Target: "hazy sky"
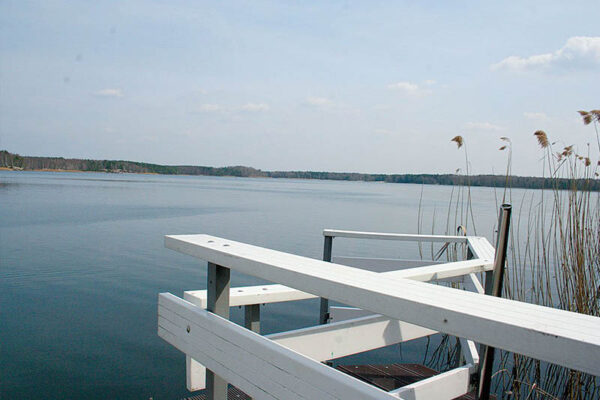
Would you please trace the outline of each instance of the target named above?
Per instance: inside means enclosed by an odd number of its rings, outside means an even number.
[[[498,151],[501,135],[512,138],[514,174],[537,175],[541,172],[540,153],[532,133],[539,128],[547,131],[551,139],[577,145],[585,153],[587,142],[595,143],[594,128],[582,124],[576,110],[600,108],[600,1],[479,2],[281,1],[13,1],[0,1],[0,148],[26,155],[40,155],[137,160],[167,164],[244,165],[273,170],[317,170],[397,173],[447,173],[464,167],[464,153],[449,140],[458,133],[464,137],[474,173],[503,172],[507,153]],[[597,148],[591,148],[594,159],[598,157]]]

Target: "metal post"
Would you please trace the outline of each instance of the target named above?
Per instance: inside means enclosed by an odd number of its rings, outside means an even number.
[[[229,320],[229,307],[230,303],[229,299],[230,289],[230,269],[212,263],[208,263],[207,292],[207,310],[224,318]],[[206,391],[208,400],[227,400],[228,394],[228,383],[223,379],[209,370],[206,370]]]
[[[260,333],[260,304],[254,304],[250,305],[244,305],[244,327],[256,333]]]
[[[486,295],[491,295],[497,297],[502,297],[502,292],[509,234],[511,211],[511,204],[503,204],[500,211],[499,226],[494,264],[494,268],[492,274],[486,273],[485,291]],[[479,373],[479,381],[477,397],[480,400],[489,400],[490,396],[491,382],[491,377],[493,368],[495,352],[495,348],[490,346],[482,346],[481,352],[483,355],[480,362]]]
[[[329,319],[329,299],[321,297],[320,302],[320,311],[319,324],[326,324]],[[323,261],[331,262],[332,258],[332,246],[333,236],[324,236],[324,242]]]

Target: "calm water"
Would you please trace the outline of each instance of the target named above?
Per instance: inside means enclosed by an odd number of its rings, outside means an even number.
[[[170,399],[185,396],[185,356],[157,337],[157,293],[167,291],[181,296],[184,290],[205,288],[206,264],[163,247],[164,234],[205,233],[316,258],[322,257],[322,228],[330,228],[413,233],[417,231],[419,198],[423,189],[423,230],[443,232],[452,187],[351,182],[155,176],[126,174],[18,172],[0,171],[0,398],[101,398]],[[264,306],[262,328],[267,333],[312,325],[317,321],[318,305],[316,301]],[[334,254],[411,258],[419,256],[416,245],[337,239],[334,244]],[[478,234],[490,237],[496,217],[495,197],[492,189],[475,187],[472,191]],[[372,352],[370,361],[422,361],[423,341],[408,345],[396,346]],[[233,273],[233,285],[259,284],[257,279]],[[240,310],[234,309],[232,319],[241,320]],[[354,356],[345,361],[359,361],[365,356]]]

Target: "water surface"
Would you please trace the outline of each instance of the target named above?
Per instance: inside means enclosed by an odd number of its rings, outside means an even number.
[[[452,187],[354,182],[83,173],[22,172],[0,171],[0,398],[94,398],[171,399],[185,396],[185,356],[157,337],[157,293],[168,291],[181,296],[184,290],[205,289],[206,263],[164,248],[164,234],[205,233],[315,258],[322,257],[322,228],[411,233],[417,232],[420,197],[423,216],[422,229],[427,233],[444,231]],[[263,307],[263,334],[315,324],[318,317],[318,301],[288,303]],[[413,244],[335,239],[333,254],[411,258],[419,258],[419,249]],[[473,188],[472,193],[478,234],[491,237],[496,216],[496,202],[493,188]],[[387,348],[369,354],[369,361],[422,361],[423,340],[413,344]],[[233,273],[233,285],[259,284],[258,279]],[[344,361],[355,362],[365,361],[365,356],[358,355]],[[241,310],[233,309],[233,319],[241,321]]]

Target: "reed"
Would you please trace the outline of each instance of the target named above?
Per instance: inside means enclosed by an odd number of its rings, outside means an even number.
[[[546,132],[537,130],[533,135],[542,154],[540,160],[544,177],[548,177],[550,184],[540,190],[528,191],[519,199],[520,205],[513,216],[503,297],[600,317],[600,193],[590,190],[591,184],[597,181],[600,171],[600,161],[592,159],[590,144],[581,154],[573,145],[560,145],[550,140]],[[600,399],[600,378],[509,352],[500,351],[493,378],[493,389],[499,399]],[[460,186],[453,187],[448,206],[445,234],[476,234],[469,183],[469,165],[465,139],[460,135],[451,139],[465,152],[465,174]],[[451,337],[444,335],[439,345],[427,356],[426,364],[441,370],[457,365],[460,345]],[[507,153],[506,180],[502,196],[496,195],[496,209],[504,202],[514,203],[511,185],[512,143],[508,137],[502,137],[502,146],[498,149]],[[578,111],[584,124],[593,126],[598,154],[600,154],[600,110]],[[432,260],[444,255],[449,261],[465,258],[467,249],[444,246],[436,253],[432,250]],[[569,184],[566,190],[560,179],[566,179]],[[424,220],[419,217],[419,231]]]
[[[560,146],[550,140],[544,131],[536,131],[534,135],[542,153],[543,176],[550,178],[551,185],[537,192],[526,194],[521,201],[521,208],[512,229],[504,297],[600,317],[600,195],[588,189],[592,181],[598,178],[600,162],[592,163],[589,144],[582,155],[573,145]],[[512,353],[501,352],[500,363],[494,382],[500,398],[546,399],[591,399],[600,397],[599,381],[596,377]],[[594,110],[589,112],[580,111],[584,124],[593,124],[599,153],[600,147],[598,128],[600,121],[600,111]],[[563,191],[557,182],[561,177],[569,181],[569,188]],[[509,184],[506,191],[512,193]],[[510,166],[506,172],[510,176]]]

